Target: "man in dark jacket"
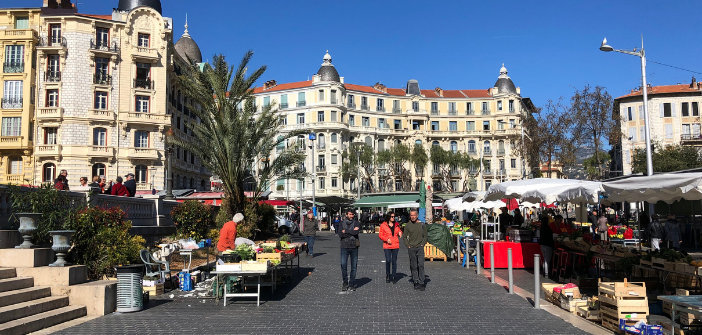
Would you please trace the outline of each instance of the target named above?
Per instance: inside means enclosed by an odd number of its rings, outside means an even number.
[[[318,231],[319,224],[318,220],[314,216],[313,211],[309,211],[306,216],[303,220],[304,233],[303,233],[305,241],[307,245],[307,253],[312,259],[314,256],[313,249],[316,233],[317,229]]]
[[[652,221],[649,226],[648,233],[651,239],[651,245],[652,249],[661,250],[659,245],[661,240],[665,239],[665,231],[663,226],[660,222],[657,214],[652,214]]]
[[[356,277],[358,256],[358,250],[357,241],[361,226],[358,220],[354,219],[354,210],[348,209],[346,218],[338,226],[337,233],[340,238],[340,244],[341,266],[343,284],[342,285],[342,291],[346,291],[348,290],[355,291],[356,287],[354,282]],[[347,277],[348,258],[351,257],[351,268],[350,277]]]
[[[425,224],[418,220],[418,211],[414,209],[410,211],[410,218],[409,222],[405,224],[402,237],[406,247],[407,245],[410,261],[410,265],[414,287],[417,290],[425,291],[424,281],[425,279],[424,266],[424,260],[425,256],[424,251],[424,247],[428,240],[427,228]]]
[[[134,197],[136,192],[136,188],[137,188],[134,174],[133,173],[129,173],[125,176],[126,180],[123,185],[126,187],[129,192],[128,197]]]

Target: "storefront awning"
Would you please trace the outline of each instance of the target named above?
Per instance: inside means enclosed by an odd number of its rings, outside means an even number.
[[[387,195],[369,196],[365,196],[360,199],[353,204],[354,207],[387,207],[393,205],[412,203],[418,203],[419,199],[419,194],[402,194],[400,195]]]
[[[269,204],[275,206],[285,206],[292,205],[296,204],[292,201],[284,200],[263,200],[265,201],[260,201],[260,203],[264,203]]]

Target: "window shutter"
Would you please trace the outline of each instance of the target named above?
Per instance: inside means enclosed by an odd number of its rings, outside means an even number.
[[[640,120],[644,120],[645,119],[643,105],[640,105],[639,108],[639,118]]]
[[[671,103],[671,113],[672,117],[677,117],[676,112],[676,103]]]
[[[662,103],[659,104],[660,117],[663,118],[664,116],[664,104]]]
[[[642,127],[640,129],[640,139],[641,141],[645,141],[645,129],[646,128]]]

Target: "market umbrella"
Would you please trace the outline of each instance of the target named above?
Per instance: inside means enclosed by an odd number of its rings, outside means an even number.
[[[678,200],[684,199],[689,200],[702,200],[702,172],[692,172],[688,173],[673,173],[657,174],[650,176],[633,177],[609,182],[604,182],[602,185],[604,192],[607,196],[607,200],[612,202],[631,201],[629,202],[644,201],[652,203],[663,201],[667,203],[672,203]]]
[[[549,204],[556,202],[582,203],[597,204],[599,195],[602,190],[602,182],[578,180],[574,183],[569,183],[531,189],[523,192],[520,198],[524,200],[535,202],[543,202]]]
[[[511,199],[501,199],[501,201],[506,205],[503,205],[503,207],[507,207],[508,210],[512,211],[520,206],[517,200],[513,198]]]
[[[485,200],[490,201],[498,200],[506,198],[522,198],[523,193],[543,188],[576,184],[580,182],[579,180],[567,179],[534,178],[536,179],[529,179],[505,182],[497,184],[491,185],[486,192],[485,196]],[[526,199],[524,200],[532,201],[532,199]]]
[[[469,202],[476,201],[480,201],[484,199],[486,191],[474,191],[466,193],[463,197],[463,201]]]

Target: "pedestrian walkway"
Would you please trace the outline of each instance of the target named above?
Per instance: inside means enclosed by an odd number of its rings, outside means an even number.
[[[65,330],[60,334],[189,334],[193,333],[226,334],[468,334],[587,334],[544,310],[535,310],[528,301],[516,295],[508,295],[503,287],[491,283],[483,277],[476,274],[472,266],[469,271],[453,262],[426,262],[427,288],[424,292],[414,290],[409,280],[409,258],[403,246],[398,257],[398,271],[403,278],[395,285],[385,283],[385,268],[382,245],[376,234],[362,234],[357,279],[358,289],[354,292],[342,293],[339,260],[339,240],[333,233],[325,232],[318,235],[315,250],[318,256],[313,259],[301,258],[301,273],[294,282],[280,287],[272,296],[269,290],[264,290],[261,307],[256,307],[255,300],[230,300],[226,308],[212,300],[182,298],[170,301],[167,294],[151,301],[148,309],[137,313],[108,315]]]

